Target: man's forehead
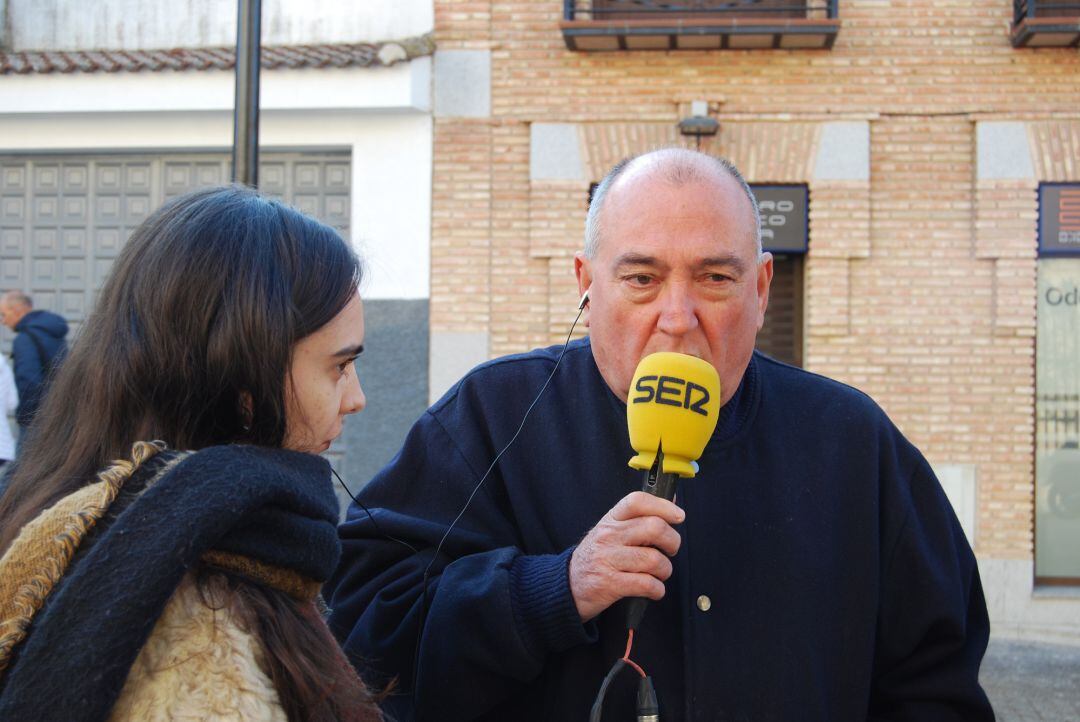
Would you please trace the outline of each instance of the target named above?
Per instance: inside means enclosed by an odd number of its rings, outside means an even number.
[[[625,267],[644,266],[660,268],[669,268],[672,264],[673,260],[669,254],[660,254],[631,249],[617,254],[613,260],[613,264],[616,268]],[[695,254],[688,257],[677,259],[682,263],[698,269],[705,269],[713,267],[734,267],[740,269],[746,265],[745,260],[734,253],[718,251],[714,253]]]
[[[721,170],[710,166],[696,167],[694,175],[682,176],[659,162],[641,168],[623,172],[609,191],[603,214],[608,217],[612,215],[632,221],[646,213],[675,222],[700,217],[703,205],[711,207],[732,220],[743,219],[749,221],[752,216],[752,205],[737,180]]]

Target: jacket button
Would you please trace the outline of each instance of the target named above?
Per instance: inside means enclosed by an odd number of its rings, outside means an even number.
[[[701,595],[697,598],[696,602],[698,609],[703,612],[708,612],[711,607],[711,600],[707,595]]]

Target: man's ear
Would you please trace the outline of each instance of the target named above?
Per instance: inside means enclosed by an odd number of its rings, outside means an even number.
[[[580,299],[579,306],[579,310],[585,309],[589,301],[588,295],[593,281],[590,261],[584,255],[584,253],[579,251],[574,255],[574,270],[578,285],[578,291]],[[583,323],[585,327],[589,327],[589,314],[585,312]]]
[[[769,298],[769,294],[771,282],[773,275],[773,255],[769,252],[764,252],[758,261],[757,276],[757,290],[759,309],[758,328],[759,332],[763,326]]]

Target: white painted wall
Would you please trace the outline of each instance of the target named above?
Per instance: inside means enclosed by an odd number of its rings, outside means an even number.
[[[432,140],[431,114],[414,109],[379,107],[355,99],[350,108],[337,98],[355,84],[363,84],[364,74],[342,69],[295,77],[269,96],[281,98],[263,111],[260,121],[260,146],[265,149],[349,149],[352,153],[352,241],[368,262],[369,272],[362,293],[370,299],[424,299],[429,297]],[[55,94],[64,79],[86,79],[87,75],[23,77],[38,83],[25,83],[14,93],[7,77],[0,79],[0,109],[16,112],[0,112],[0,153],[48,151],[90,153],[114,151],[195,150],[229,150],[232,142],[231,93],[218,97],[225,78],[209,73],[192,73],[191,82],[202,88],[209,100],[194,102],[201,94],[179,87],[172,109],[162,110],[167,92],[148,100],[146,80],[161,83],[169,74],[122,74],[108,75],[110,92],[101,96],[98,109],[92,109],[94,92],[106,86],[85,85],[74,95]],[[307,98],[309,106],[288,98],[289,88],[300,94],[303,83],[319,84],[320,91]],[[412,88],[397,88],[392,97],[411,96]]]
[[[233,71],[210,71],[182,71],[99,73],[55,73],[0,76],[0,112],[5,114],[95,112],[137,112],[233,110],[235,79]],[[267,110],[374,110],[380,112],[406,110],[426,111],[430,108],[431,58],[423,57],[389,67],[279,70],[263,72],[260,78],[260,108]]]
[[[11,41],[14,50],[73,49],[143,49],[185,47],[228,46],[236,43],[237,0],[37,0],[6,0],[11,24]],[[307,44],[376,41],[420,35],[433,30],[433,0],[262,0],[262,43],[267,44]]]

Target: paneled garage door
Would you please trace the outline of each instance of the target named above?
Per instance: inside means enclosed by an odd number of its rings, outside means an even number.
[[[230,157],[225,153],[185,154],[42,155],[0,156],[0,289],[23,289],[32,295],[36,307],[53,310],[63,315],[76,330],[88,314],[115,258],[134,227],[166,199],[200,187],[223,184],[229,180]],[[304,153],[264,153],[259,172],[261,191],[282,199],[333,226],[348,237],[350,202],[350,157],[348,152]],[[11,333],[3,329],[4,348],[9,348]]]

